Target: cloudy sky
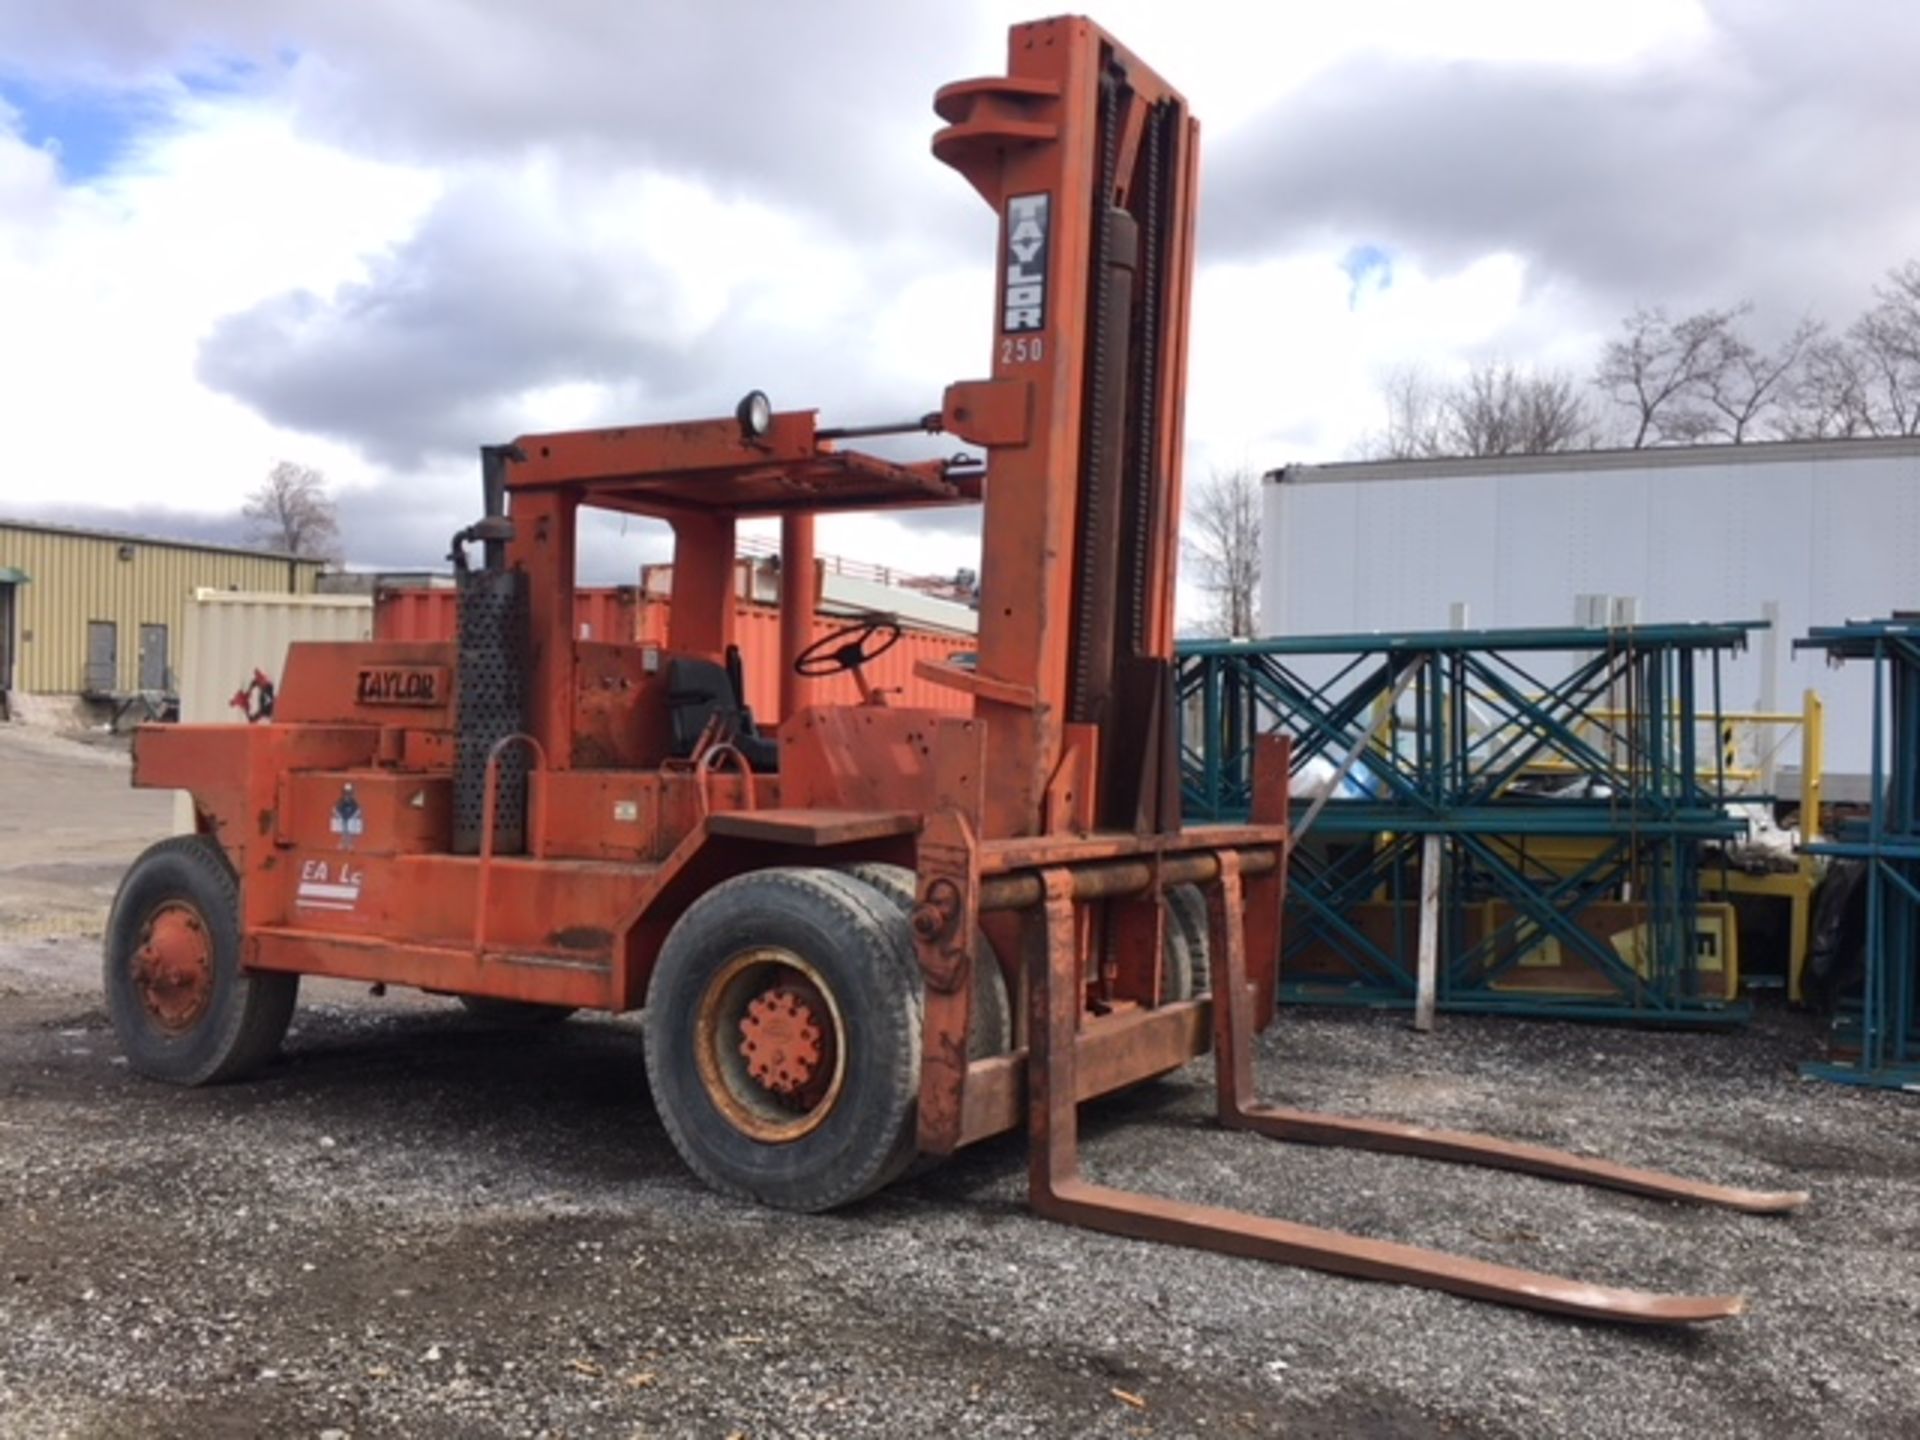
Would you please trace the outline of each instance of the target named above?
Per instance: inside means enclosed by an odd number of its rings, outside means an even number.
[[[665,0],[422,0],[371,6],[323,0],[0,0],[0,513],[232,537],[241,498],[279,457],[322,468],[338,491],[350,559],[363,566],[429,565],[477,506],[476,444],[528,431],[722,413],[751,386],[845,424],[934,409],[944,383],[987,370],[994,220],[963,180],[930,158],[931,93],[942,82],[1003,69],[1006,24],[1038,12],[992,0],[669,3]],[[1203,201],[1188,420],[1192,467],[1258,467],[1346,456],[1375,427],[1381,376],[1408,361],[1443,371],[1493,357],[1587,373],[1599,345],[1636,302],[1684,308],[1753,298],[1763,329],[1812,312],[1845,322],[1888,266],[1920,252],[1920,193],[1903,175],[1920,135],[1920,8],[1881,0],[1555,0],[1373,0],[1366,5],[1125,0],[1092,13],[1187,93],[1204,126]],[[828,548],[936,571],[972,562],[964,522],[904,530],[865,518],[835,523]],[[654,541],[601,532],[588,550],[589,579],[623,578]]]

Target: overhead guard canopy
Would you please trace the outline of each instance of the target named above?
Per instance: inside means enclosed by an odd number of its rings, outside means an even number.
[[[765,437],[748,437],[736,418],[530,435],[513,442],[519,454],[506,473],[509,492],[565,488],[584,505],[670,519],[692,515],[743,517],[973,503],[982,497],[982,471],[978,466],[941,459],[904,463],[838,447],[817,437],[813,410],[775,413]]]

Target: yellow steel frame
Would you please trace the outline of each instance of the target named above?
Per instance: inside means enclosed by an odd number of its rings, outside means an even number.
[[[1803,847],[1821,836],[1824,759],[1824,705],[1817,691],[1807,689],[1800,712],[1724,712],[1717,773],[1728,785],[1757,783],[1764,773],[1763,766],[1738,767],[1730,763],[1739,751],[1737,727],[1801,732],[1801,834]],[[1814,895],[1823,872],[1819,860],[1801,849],[1792,871],[1757,872],[1705,869],[1701,876],[1702,895],[1715,895],[1730,903],[1735,894],[1784,900],[1789,907],[1788,999],[1797,1005],[1803,999],[1803,976],[1809,948]],[[1548,863],[1576,869],[1597,854],[1595,842],[1567,838],[1548,842],[1537,838],[1528,840],[1529,852]],[[1604,723],[1626,718],[1623,712],[1593,711],[1595,721]],[[1562,761],[1532,767],[1538,774],[1573,769]]]
[[[1716,892],[1725,896],[1746,895],[1786,900],[1790,908],[1788,1001],[1802,1003],[1804,970],[1809,949],[1814,895],[1822,874],[1819,860],[1803,848],[1821,837],[1824,760],[1824,705],[1818,693],[1810,688],[1803,695],[1803,712],[1799,715],[1753,712],[1728,717],[1746,723],[1799,726],[1801,733],[1801,847],[1793,871],[1757,873],[1732,870],[1703,872],[1701,879],[1703,892]]]

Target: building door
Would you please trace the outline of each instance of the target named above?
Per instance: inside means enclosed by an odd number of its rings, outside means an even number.
[[[0,697],[13,688],[14,621],[15,617],[15,585],[11,582],[0,582]]]
[[[166,625],[145,623],[140,626],[139,639],[139,673],[138,688],[143,691],[165,692],[170,689],[168,667],[168,631]]]
[[[117,624],[111,621],[89,620],[87,630],[87,648],[84,687],[87,694],[112,694],[117,684]]]

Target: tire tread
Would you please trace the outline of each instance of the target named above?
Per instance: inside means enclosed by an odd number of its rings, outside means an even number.
[[[896,1179],[914,1157],[923,1010],[916,963],[889,900],[869,884],[843,873],[811,867],[773,867],[735,876],[702,895],[679,919],[663,948],[649,988],[644,1056],[657,1112],[677,1152],[700,1179],[722,1194],[802,1212],[823,1211],[861,1199]],[[841,937],[840,945],[856,952],[855,966],[881,1024],[889,1014],[900,1028],[900,1044],[889,1048],[890,1065],[878,1074],[872,1102],[882,1107],[892,1134],[854,1159],[856,1164],[784,1179],[778,1191],[754,1187],[713,1158],[694,1131],[702,1118],[681,1112],[676,1098],[682,1089],[700,1083],[674,1072],[683,1054],[691,1067],[690,1040],[667,1029],[683,1017],[665,1013],[668,1004],[697,1004],[695,996],[675,997],[671,993],[682,981],[677,971],[700,964],[700,946],[730,923],[729,913],[757,892],[777,915],[791,907],[799,920]]]
[[[243,1078],[264,1066],[278,1052],[297,1001],[298,975],[244,971],[239,965],[241,884],[224,852],[207,836],[174,836],[147,848],[127,871],[113,901],[103,941],[103,981],[110,1016],[132,1068],[150,1077],[188,1086],[219,1084]],[[133,893],[154,873],[177,865],[185,867],[187,880],[172,882],[179,893],[202,909],[215,934],[216,993],[212,1009],[204,1022],[217,1026],[217,1036],[208,1051],[196,1058],[169,1056],[147,1046],[144,1023],[118,985],[118,949],[132,937],[122,933],[139,920],[127,911]],[[207,886],[207,894],[191,893],[195,879]]]

